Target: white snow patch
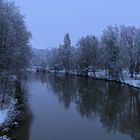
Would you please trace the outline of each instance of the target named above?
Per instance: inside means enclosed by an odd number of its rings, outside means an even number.
[[[96,77],[99,78],[107,78],[105,71],[106,70],[100,70],[96,72]]]
[[[10,111],[10,108],[6,109],[0,110],[0,126],[2,126],[2,124],[6,121],[8,116],[8,112]]]
[[[0,136],[0,140],[10,140],[6,135],[4,136]]]
[[[128,84],[136,87],[140,87],[140,80],[127,79],[125,80],[124,80],[126,84]]]
[[[129,73],[128,70],[123,70],[122,75],[123,78],[122,83],[127,84],[131,86],[133,86],[139,88],[140,88],[140,74],[135,75],[136,77],[135,78],[131,78]],[[105,79],[109,80],[109,79],[107,75],[105,70],[103,69],[99,69],[101,70],[97,70],[95,74],[97,76],[94,78]],[[92,72],[88,72],[88,76],[90,77],[94,77],[94,73]],[[70,71],[70,74],[77,75],[77,71],[76,70],[74,71]],[[64,74],[65,72],[65,70],[62,70],[57,72],[60,73]],[[54,70],[50,70],[51,74],[52,73],[56,72]]]
[[[137,73],[136,78],[131,78],[129,72],[126,70],[125,70],[122,72],[124,81],[121,82],[125,82],[123,83],[128,84],[132,86],[140,88],[140,74],[138,74]],[[102,79],[108,79],[107,74],[106,76],[105,70],[99,70],[97,71],[96,72],[96,78],[102,78],[100,79],[104,78]],[[92,77],[94,76],[93,73],[89,73],[89,76]]]
[[[8,119],[8,114],[13,110],[16,103],[16,100],[12,99],[11,100],[9,106],[2,108],[0,108],[0,126],[2,126],[5,122],[6,124],[6,122],[9,118]]]

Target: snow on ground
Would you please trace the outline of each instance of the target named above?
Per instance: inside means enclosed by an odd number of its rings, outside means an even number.
[[[4,136],[0,136],[0,140],[10,140],[6,135]]]
[[[12,99],[11,99],[8,105],[4,105],[4,107],[2,108],[0,108],[0,128],[2,128],[7,122],[8,124],[8,120],[9,122],[11,118],[10,119],[10,115],[14,110],[16,102],[16,100]],[[4,136],[0,136],[0,140],[10,140],[5,134]]]
[[[128,79],[123,80],[125,81],[125,83],[130,85],[136,87],[140,88],[140,80]]]
[[[8,115],[9,110],[10,112],[10,108],[5,108],[7,109],[1,109],[0,112],[0,126],[2,126],[7,119]]]
[[[107,78],[107,76],[105,72],[105,70],[100,70],[96,72],[96,77],[99,78]]]
[[[135,87],[140,88],[140,74],[135,75],[134,78],[131,78],[129,72],[126,70],[125,70],[122,72],[124,81],[121,82]],[[107,77],[105,70],[100,70],[96,71],[96,78],[107,79],[108,79],[108,75]],[[94,76],[92,72],[90,72],[87,74],[91,77],[95,77]]]
[[[10,113],[11,107],[7,107],[9,108],[1,109],[0,110],[0,127],[5,123],[8,118],[8,113],[9,111]],[[0,140],[10,140],[5,134],[4,136],[0,136]]]
[[[122,73],[124,81],[121,82],[127,84],[128,84],[135,87],[140,88],[140,74],[136,75],[136,79],[134,76],[133,80],[131,77],[130,79],[130,73],[129,75],[128,70],[124,70]],[[108,79],[108,77],[105,70],[99,70],[97,71],[96,72],[96,78],[104,79]],[[76,70],[74,71],[70,71],[70,74],[77,75],[77,71]],[[94,76],[93,72],[89,72],[88,74],[90,77],[94,77]],[[61,70],[57,72],[60,73],[64,74],[65,72],[65,70]],[[54,70],[50,70],[51,73],[55,73],[55,71]],[[31,69],[32,72],[36,70],[34,69],[35,70]]]
[[[11,112],[12,114],[13,109],[14,110],[16,102],[14,99],[11,99],[11,100],[8,105],[6,105],[2,108],[0,108],[0,127],[1,127],[10,119],[8,117]]]
[[[124,72],[123,70],[123,74],[122,72],[124,81],[123,83],[136,87],[140,88],[140,74],[137,74],[135,78],[135,75],[134,78],[131,78],[129,72],[125,70]],[[97,78],[101,78],[108,79],[108,77],[106,75],[105,70],[100,70],[96,72],[96,76]]]

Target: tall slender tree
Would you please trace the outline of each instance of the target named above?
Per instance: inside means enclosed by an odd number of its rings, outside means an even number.
[[[134,37],[136,32],[136,28],[132,26],[133,27],[129,26],[129,27],[123,25],[123,26],[120,27],[121,33],[121,43],[122,47],[125,47],[126,49],[126,51],[124,51],[128,54],[127,56],[129,63],[129,71],[131,75],[131,78],[135,77],[134,76],[135,64],[136,58],[135,60],[136,52],[136,46],[133,44],[135,44],[134,41]]]
[[[64,38],[63,51],[63,64],[65,71],[66,74],[69,74],[70,67],[70,63],[71,49],[71,44],[70,35],[67,33]]]

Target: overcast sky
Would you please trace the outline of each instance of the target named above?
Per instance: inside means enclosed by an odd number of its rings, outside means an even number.
[[[74,46],[76,42],[81,36],[85,36],[89,34],[94,34],[99,37],[102,33],[102,30],[106,28],[106,26],[111,25],[119,24],[132,25],[139,27],[140,23],[140,0],[15,0],[16,4],[20,7],[21,12],[25,15],[27,24],[29,29],[32,33],[33,38],[32,41],[32,46],[36,48],[56,47],[60,44],[63,43],[63,39],[64,35],[68,32],[71,37],[72,43]]]

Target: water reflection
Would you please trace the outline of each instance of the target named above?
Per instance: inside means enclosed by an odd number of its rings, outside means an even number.
[[[34,96],[29,100],[31,103],[26,109],[27,113],[26,117],[22,124],[20,128],[13,133],[18,137],[18,140],[36,140],[40,139],[42,140],[49,139],[53,140],[61,138],[61,140],[65,139],[69,140],[74,138],[83,140],[86,139],[88,140],[91,139],[86,136],[93,138],[93,136],[96,135],[94,138],[97,139],[105,139],[111,137],[103,137],[99,138],[99,135],[105,134],[99,130],[94,130],[97,134],[93,134],[92,126],[90,124],[99,120],[102,129],[108,132],[114,133],[114,132],[123,134],[118,137],[114,134],[110,139],[117,139],[128,140],[128,137],[123,137],[124,134],[128,135],[134,140],[140,139],[140,94],[138,89],[132,88],[127,86],[114,83],[80,77],[58,75],[48,74],[35,74],[29,76],[28,83],[30,90],[29,92]],[[62,111],[62,106],[58,106],[55,99],[52,99],[52,95],[56,97],[60,105],[63,105],[63,109]],[[70,110],[75,110],[82,117],[77,119],[74,111]],[[34,119],[30,119],[33,110]],[[69,111],[69,114],[63,111],[63,110]],[[95,128],[99,125],[97,121]],[[78,124],[74,125],[74,120]],[[68,129],[68,125],[73,129]],[[88,120],[88,124],[84,119]],[[89,126],[88,129],[84,126]],[[55,116],[57,111],[57,117]],[[84,124],[80,124],[83,122],[84,120]],[[80,127],[83,125],[84,127]],[[28,109],[31,108],[32,110]]]
[[[22,83],[17,82],[16,84],[15,97],[15,98],[18,99],[17,109],[18,107],[20,111],[23,112],[23,119],[18,123],[20,123],[20,127],[15,128],[17,127],[12,128],[10,132],[9,131],[9,135],[12,139],[13,140],[29,140],[30,136],[30,129],[32,122],[33,118],[32,111],[30,108],[28,100],[29,96],[28,98],[28,91],[29,93],[27,83],[26,81],[22,81]]]
[[[64,105],[65,109],[69,109],[71,103],[73,102],[76,106],[77,111],[79,112],[82,117],[86,117],[91,120],[92,119],[96,116],[99,116],[103,128],[107,131],[111,131],[115,132],[118,131],[122,133],[130,135],[136,140],[140,139],[140,93],[138,89],[128,87],[128,86],[123,85],[99,80],[95,80],[86,78],[79,78],[68,76],[70,77],[58,76],[52,76],[52,75],[47,77],[50,84],[51,84],[53,91],[53,93],[57,95],[60,102]]]

